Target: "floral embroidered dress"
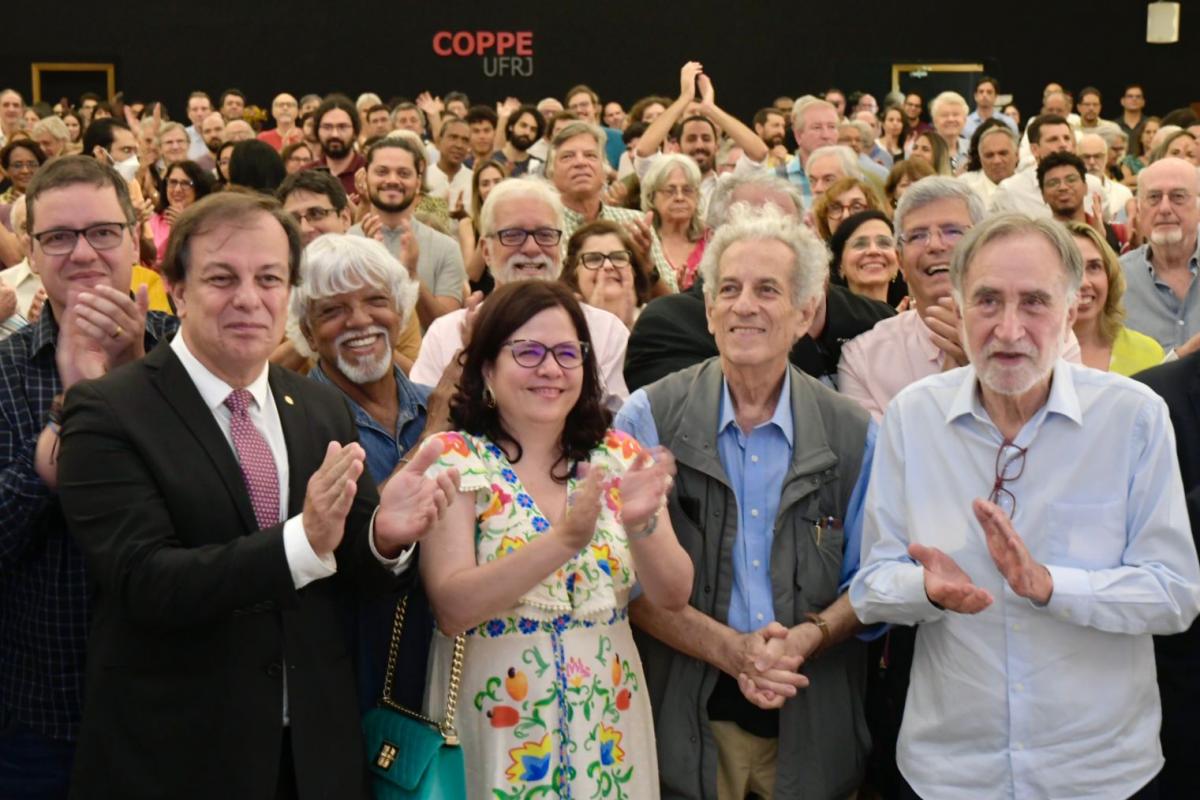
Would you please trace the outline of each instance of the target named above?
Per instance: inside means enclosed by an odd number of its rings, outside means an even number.
[[[518,604],[468,631],[456,722],[466,761],[468,796],[474,800],[525,800],[529,798],[659,798],[659,788],[652,714],[627,614],[628,597],[636,579],[628,543],[616,513],[620,507],[619,478],[640,451],[640,444],[624,433],[611,430],[589,458],[592,465],[603,465],[613,480],[606,490],[594,538],[586,548],[519,599]],[[550,527],[501,451],[488,439],[455,432],[437,435],[444,453],[427,474],[458,468],[461,491],[476,494],[476,553],[479,564],[505,558],[541,535]],[[435,631],[425,706],[436,719],[443,713],[453,641]]]

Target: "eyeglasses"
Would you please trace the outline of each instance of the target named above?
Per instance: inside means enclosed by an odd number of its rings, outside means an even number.
[[[1027,448],[1021,448],[1005,440],[1001,445],[997,453],[995,468],[995,481],[988,500],[1001,508],[1010,518],[1015,514],[1016,504],[1015,495],[1004,485],[1020,478],[1023,473]]]
[[[855,200],[847,204],[842,204],[835,201],[828,204],[826,211],[827,218],[837,220],[841,219],[845,216],[854,214],[868,209],[867,203]]]
[[[548,247],[556,245],[560,242],[563,234],[562,230],[546,227],[534,229],[507,228],[497,231],[494,235],[505,247],[521,247],[531,235],[539,246]]]
[[[1149,206],[1158,206],[1166,197],[1173,206],[1183,206],[1194,197],[1190,192],[1182,189],[1178,189],[1165,193],[1161,191],[1151,191],[1147,192],[1142,196],[1145,202]]]
[[[694,198],[698,191],[691,185],[683,186],[665,186],[656,190],[656,193],[665,197],[671,197],[680,196],[686,198]]]
[[[300,164],[308,163],[313,160],[310,154],[305,153],[303,154],[292,154],[287,158],[288,163],[302,163]]]
[[[330,215],[336,213],[334,209],[323,207],[313,207],[305,211],[292,212],[292,215],[297,222],[301,224],[307,220],[311,224],[319,222],[325,219]]]
[[[40,166],[39,162],[35,161],[12,161],[8,168],[10,172],[17,171],[32,171],[37,170]]]
[[[931,228],[919,228],[899,236],[898,240],[903,244],[918,247],[926,247],[932,240],[933,236],[936,232],[944,244],[952,245],[962,238],[970,228],[958,225],[942,225]]]
[[[98,251],[114,249],[121,244],[124,238],[124,231],[128,224],[119,222],[109,223],[95,223],[85,228],[77,229],[58,228],[32,234],[32,238],[37,241],[46,255],[65,255],[74,251],[79,235],[83,235],[91,247]]]
[[[575,369],[582,365],[588,351],[588,342],[564,342],[551,347],[531,339],[517,339],[506,342],[503,346],[509,348],[515,362],[520,366],[527,368],[538,368],[545,360],[548,353],[552,354],[555,361],[562,369]]]
[[[891,250],[895,249],[896,242],[894,238],[886,235],[878,235],[873,237],[864,235],[850,240],[847,246],[850,250],[857,251],[864,251],[868,249],[873,245],[877,248],[883,250]]]
[[[169,179],[166,183],[168,189],[182,189],[186,188],[189,189],[194,188],[194,182],[189,179]]]
[[[627,250],[620,250],[607,253],[594,252],[580,253],[578,262],[588,270],[598,270],[602,268],[607,260],[614,267],[620,269],[630,266],[633,254]]]
[[[1067,175],[1062,178],[1053,178],[1044,180],[1044,187],[1050,189],[1054,189],[1064,184],[1067,186],[1075,186],[1082,182],[1082,178],[1077,174],[1073,173]]]

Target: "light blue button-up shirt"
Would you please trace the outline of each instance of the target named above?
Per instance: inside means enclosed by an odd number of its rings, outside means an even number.
[[[736,423],[732,401],[727,382],[723,383],[717,442],[719,456],[737,502],[738,530],[733,549],[733,584],[727,625],[741,632],[752,632],[775,620],[770,562],[774,531],[784,480],[791,464],[794,426],[791,404],[790,370],[788,371],[773,416],[746,434]],[[869,484],[876,428],[872,422],[868,430],[863,467],[851,498],[844,522],[844,550],[841,574],[841,587],[847,586],[858,568],[861,543],[863,505]],[[644,390],[638,389],[623,406],[613,426],[630,434],[646,447],[658,446],[659,439],[648,396]],[[872,638],[881,632],[881,628],[861,638]]]
[[[897,754],[899,768],[918,795],[979,800],[1053,797],[1128,798],[1156,775],[1164,763],[1158,738],[1161,716],[1151,635],[1183,632],[1200,611],[1200,576],[1167,408],[1161,399],[1132,380],[1058,360],[1046,404],[1023,426],[1013,443],[1027,449],[1023,472],[1005,485],[1017,499],[1012,523],[1035,560],[1048,566],[1055,588],[1044,608],[1012,593],[993,561],[970,503],[990,493],[1002,436],[982,406],[972,366],[933,376],[907,387],[891,403],[882,423],[865,510],[864,563],[850,587],[850,601],[863,622],[920,623]],[[941,549],[996,600],[975,616],[940,610],[927,601],[922,568],[906,554],[911,541]]]
[[[986,121],[979,113],[978,108],[969,114],[966,120],[962,133],[968,140],[972,137],[977,128]],[[1021,133],[1012,118],[998,111],[993,111],[993,115],[987,119],[997,119],[1003,123],[1019,138]]]

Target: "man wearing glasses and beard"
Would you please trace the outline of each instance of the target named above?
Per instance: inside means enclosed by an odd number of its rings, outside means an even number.
[[[1185,631],[1200,610],[1200,569],[1190,531],[1171,424],[1165,404],[1145,388],[1122,377],[1081,367],[1062,360],[1083,270],[1082,257],[1060,224],[1014,214],[997,216],[973,228],[956,247],[949,270],[970,365],[922,380],[895,397],[882,420],[865,511],[862,566],[850,588],[850,601],[863,623],[919,624],[909,691],[896,752],[906,797],[1156,797],[1163,758],[1159,740],[1161,712],[1151,635]]]

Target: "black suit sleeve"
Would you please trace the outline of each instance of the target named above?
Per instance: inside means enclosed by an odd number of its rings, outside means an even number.
[[[172,515],[155,475],[121,429],[117,415],[96,388],[83,383],[72,390],[65,414],[59,466],[59,491],[68,524],[97,585],[119,596],[119,603],[133,621],[165,630],[207,623],[239,609],[269,600],[285,605],[294,599],[295,591],[284,551],[281,523],[255,536],[235,536],[222,543],[188,547],[176,537]]]

